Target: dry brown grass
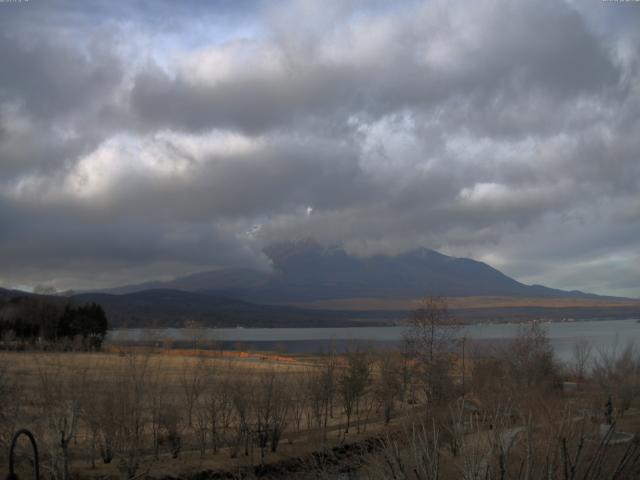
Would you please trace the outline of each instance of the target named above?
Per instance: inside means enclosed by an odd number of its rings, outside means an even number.
[[[42,408],[31,393],[38,394],[39,375],[45,372],[57,376],[64,385],[74,385],[71,379],[85,375],[94,379],[109,375],[128,374],[127,363],[131,358],[146,358],[148,373],[161,371],[161,378],[166,388],[162,390],[177,405],[183,394],[181,383],[191,367],[231,372],[235,376],[257,379],[271,372],[288,376],[287,391],[296,386],[296,380],[311,372],[309,365],[321,366],[328,358],[306,358],[244,353],[232,355],[221,355],[217,352],[181,349],[172,351],[137,347],[98,353],[34,352],[0,352],[0,365],[6,367],[7,375],[23,389],[23,420],[37,425]],[[148,430],[143,436],[144,450],[138,474],[156,477],[172,476],[184,478],[202,471],[222,469],[230,472],[260,463],[260,450],[253,442],[250,455],[231,456],[231,448],[224,444],[215,455],[210,447],[203,456],[199,453],[193,432],[183,425],[182,433],[185,442],[178,458],[172,458],[165,444],[158,459],[153,458],[148,442]],[[327,445],[332,446],[344,443],[363,442],[376,434],[386,438],[393,432],[403,438],[414,423],[420,423],[428,414],[442,422],[442,434],[446,434],[446,425],[452,414],[451,405],[442,405],[440,411],[422,404],[401,404],[389,427],[384,425],[381,411],[372,409],[370,416],[363,417],[362,432],[353,423],[349,434],[345,434],[345,417],[336,396],[335,412],[328,424]],[[573,412],[603,406],[602,389],[593,384],[593,389],[582,388],[567,397],[558,391],[550,392],[544,388],[534,395],[535,390],[527,390],[527,394],[513,395],[518,404],[514,411],[537,410],[539,418],[544,420],[549,412],[562,412],[569,406]],[[296,432],[290,419],[276,453],[267,452],[264,462],[273,463],[308,456],[322,447],[321,432],[314,424]],[[71,455],[71,471],[83,478],[116,478],[120,476],[117,461],[107,465],[99,461],[93,469],[88,456],[89,432],[86,423],[81,423],[77,429]],[[452,458],[444,442],[441,449],[443,474],[442,478],[459,478],[459,459]],[[619,423],[624,431],[638,432],[640,417],[633,408]],[[505,392],[501,387],[476,400],[483,414],[491,408],[494,393],[504,398]],[[478,440],[487,443],[486,425],[479,422]],[[337,371],[346,367],[346,357],[333,358]],[[245,395],[259,394],[259,381]],[[376,378],[381,377],[379,367],[374,367],[371,375]],[[459,375],[460,364],[456,367],[451,376]],[[469,361],[467,374],[471,375],[473,363]],[[111,395],[118,395],[118,391],[107,390]],[[6,467],[0,458],[0,471]],[[43,439],[42,431],[33,430]],[[78,381],[76,385],[92,385]],[[376,397],[373,389],[370,398]],[[20,423],[17,427],[31,425]],[[30,473],[25,468],[24,477]],[[516,420],[522,423],[524,416]]]
[[[277,365],[284,366],[294,366],[300,364],[301,358],[269,352],[251,352],[247,351],[183,348],[156,349],[143,346],[132,346],[106,345],[103,349],[104,353],[121,354],[133,353],[140,354],[150,353],[171,358],[191,358],[196,357],[202,359],[204,358],[219,361],[227,360],[243,362],[254,366],[259,365],[266,366],[270,368]]]
[[[595,308],[614,307],[640,307],[640,301],[631,299],[599,299],[547,298],[484,296],[473,296],[469,297],[449,297],[447,301],[450,309],[483,308],[547,307],[554,308],[591,307]],[[375,310],[413,310],[417,308],[421,299],[360,298],[349,298],[345,299],[335,299],[306,302],[296,302],[291,305],[299,307],[313,309],[328,309],[362,311]]]
[[[303,375],[317,359],[305,357],[303,362],[291,357],[286,362],[281,355],[254,355],[246,354],[219,356],[214,352],[187,350],[170,351],[130,348],[125,351],[94,353],[66,352],[0,352],[0,364],[4,366],[10,381],[20,385],[25,403],[22,413],[26,422],[33,422],[37,411],[31,403],[39,393],[39,379],[41,375],[52,375],[63,383],[70,379],[84,377],[96,379],[118,372],[124,372],[123,367],[132,353],[148,359],[148,372],[161,371],[166,395],[177,398],[182,394],[180,381],[186,370],[197,365],[212,369],[232,370],[234,375],[255,377],[267,372],[277,371],[281,375]],[[210,469],[222,469],[233,471],[244,466],[255,465],[260,462],[260,452],[254,445],[248,458],[242,455],[232,458],[228,448],[223,448],[215,455],[209,452],[202,458],[191,441],[180,454],[179,458],[174,458],[165,450],[156,461],[149,452],[143,461],[139,472],[159,477],[169,475],[183,475]],[[96,467],[92,469],[88,456],[89,432],[86,425],[81,423],[77,431],[71,461],[71,470],[82,476],[118,478],[119,474],[117,462],[106,464],[98,461]],[[285,431],[277,453],[268,452],[266,460],[270,463],[310,454],[321,446],[315,440],[320,435],[311,430],[298,433],[290,430]],[[385,428],[379,415],[368,419],[367,429],[359,434],[354,427],[349,435],[344,434],[344,417],[336,405],[336,414],[330,421],[327,438],[329,445],[345,441],[359,441]],[[392,424],[401,421],[394,418]]]
[[[39,371],[55,369],[64,372],[76,372],[81,370],[89,374],[94,373],[97,377],[100,372],[115,371],[121,364],[123,354],[149,355],[150,369],[161,369],[168,378],[176,377],[184,371],[185,367],[203,361],[206,367],[227,369],[232,368],[242,374],[243,371],[250,372],[268,371],[295,372],[303,371],[313,361],[309,357],[303,363],[292,357],[264,354],[251,354],[244,352],[236,352],[232,355],[219,355],[219,352],[186,350],[161,350],[153,353],[144,348],[129,347],[125,348],[114,348],[110,351],[97,353],[69,352],[16,352],[6,351],[0,352],[0,363],[6,367],[8,375],[19,381],[23,387],[28,388],[36,378]]]

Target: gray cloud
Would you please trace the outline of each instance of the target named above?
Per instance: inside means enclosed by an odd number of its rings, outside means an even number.
[[[549,1],[538,2],[407,2],[390,8],[382,2],[287,3],[235,2],[160,2],[147,14],[137,5],[96,2],[93,9],[60,2],[14,6],[3,21],[0,81],[0,222],[0,283],[23,285],[55,281],[60,287],[109,285],[228,265],[265,265],[261,244],[311,235],[326,243],[340,242],[358,254],[401,251],[422,245],[483,259],[524,280],[562,287],[638,296],[636,270],[625,265],[640,258],[634,238],[638,225],[640,91],[637,34],[625,16],[610,6]]]
[[[169,127],[193,129],[212,127],[236,128],[251,131],[290,126],[307,117],[320,117],[327,121],[343,121],[353,114],[378,117],[405,109],[430,111],[450,99],[466,99],[466,108],[506,124],[503,128],[514,130],[519,119],[523,123],[520,134],[531,132],[531,119],[513,114],[524,107],[533,110],[541,103],[539,112],[530,111],[538,123],[548,125],[548,107],[575,101],[581,95],[598,94],[615,87],[620,73],[602,43],[590,30],[579,14],[563,4],[544,2],[536,5],[522,2],[445,7],[437,2],[407,12],[401,11],[389,20],[376,18],[355,28],[335,28],[318,37],[306,38],[306,31],[295,32],[296,27],[288,23],[286,35],[276,35],[274,40],[231,44],[218,52],[222,58],[249,56],[256,64],[261,63],[260,54],[272,57],[270,68],[253,69],[251,62],[220,78],[213,62],[208,76],[194,82],[192,69],[181,71],[174,77],[157,69],[139,73],[132,94],[133,105],[145,120]],[[200,58],[206,62],[206,52]]]

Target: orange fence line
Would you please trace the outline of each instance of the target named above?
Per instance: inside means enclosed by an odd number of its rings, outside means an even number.
[[[228,358],[257,359],[267,361],[274,361],[286,363],[297,363],[296,359],[292,357],[277,354],[265,353],[255,353],[243,351],[214,350],[198,349],[180,349],[176,348],[170,349],[161,349],[157,350],[153,348],[142,346],[129,346],[125,347],[121,346],[110,345],[104,347],[103,350],[110,353],[147,352],[151,351],[158,354],[170,356],[195,356],[217,358]]]

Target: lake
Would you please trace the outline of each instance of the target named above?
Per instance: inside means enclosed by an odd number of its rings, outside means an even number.
[[[325,349],[331,344],[340,351],[354,343],[360,343],[378,345],[392,345],[400,343],[406,327],[391,327],[306,328],[220,328],[187,329],[177,328],[151,329],[117,329],[109,332],[106,342],[115,343],[146,342],[160,342],[165,339],[170,339],[176,342],[211,341],[221,342],[226,346],[241,343],[267,350],[278,348],[291,353],[314,353]],[[622,347],[632,340],[640,345],[640,323],[636,320],[591,320],[587,321],[559,322],[544,324],[546,330],[557,357],[566,361],[571,359],[574,345],[579,338],[587,339],[596,349],[605,350]],[[519,324],[477,324],[463,327],[458,334],[477,342],[504,341],[517,336]]]

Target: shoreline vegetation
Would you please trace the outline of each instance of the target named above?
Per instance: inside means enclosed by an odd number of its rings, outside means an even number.
[[[368,297],[279,304],[258,304],[210,294],[169,290],[153,290],[127,294],[79,294],[68,296],[39,295],[0,290],[0,319],[4,305],[13,298],[22,298],[63,308],[65,304],[75,305],[98,304],[103,308],[112,328],[234,328],[238,326],[246,328],[307,328],[330,327],[386,326],[401,325],[419,305],[420,299],[372,298]],[[502,323],[525,322],[533,320],[563,321],[571,319],[619,319],[640,318],[640,300],[607,297],[589,298],[542,298],[524,297],[476,296],[476,297],[448,297],[450,313],[459,321],[466,323]]]
[[[541,322],[524,323],[514,338],[494,345],[476,344],[454,336],[458,325],[443,298],[424,298],[408,319],[408,329],[399,347],[385,349],[365,348],[355,343],[340,354],[332,348],[318,354],[292,355],[282,352],[250,352],[238,344],[234,351],[205,348],[216,346],[197,341],[189,349],[168,340],[144,346],[103,345],[100,349],[60,348],[53,351],[31,350],[0,351],[0,448],[6,448],[13,432],[21,427],[33,431],[40,445],[42,475],[51,480],[90,479],[165,479],[268,478],[331,479],[343,478],[419,480],[541,478],[565,479],[630,478],[640,472],[640,349],[631,343],[611,351],[600,351],[586,341],[576,344],[571,362],[559,363]],[[19,476],[30,475],[29,455],[20,446]]]

